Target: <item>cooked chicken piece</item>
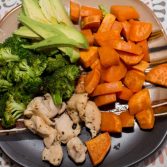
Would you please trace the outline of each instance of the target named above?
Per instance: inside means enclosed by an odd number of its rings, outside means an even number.
[[[68,110],[75,110],[79,112],[79,116],[82,120],[84,113],[85,115],[85,109],[88,99],[88,94],[86,93],[82,93],[84,94],[73,94],[73,95],[67,103],[67,106]]]
[[[73,110],[67,110],[67,112],[70,117],[74,123],[79,123],[80,121],[80,119],[78,111],[71,109]]]
[[[87,149],[83,143],[78,137],[73,137],[75,138],[70,139],[67,144],[67,150],[70,157],[77,163],[81,163],[85,160],[86,156],[86,151]]]
[[[89,100],[86,106],[85,119],[85,124],[88,129],[89,127],[92,137],[92,138],[96,136],[100,129],[101,121],[101,113],[94,102],[90,101]]]
[[[62,148],[59,142],[55,142],[48,150],[48,148],[44,148],[43,152],[42,153],[42,160],[47,161],[49,161],[52,165],[57,166],[59,166],[61,163],[63,157],[63,153]]]
[[[85,92],[85,88],[84,84],[86,75],[81,75],[78,81],[77,85],[75,89],[75,93],[80,94],[81,93],[85,93],[86,91]]]
[[[58,114],[61,115],[66,109],[66,104],[67,103],[63,102],[60,109],[60,106],[59,109]]]
[[[54,131],[55,131],[52,127],[47,124],[46,123],[41,117],[34,115],[30,118],[32,119],[26,120],[24,120],[24,123],[26,127],[34,133],[36,133],[40,135],[42,137],[47,137]]]
[[[45,137],[44,139],[44,143],[46,147],[46,148],[50,148],[51,145],[55,142],[59,141],[60,140],[60,136],[55,128],[54,130],[53,128],[53,132],[52,130],[48,137]]]
[[[48,110],[47,116],[48,118],[52,118],[56,116],[57,115],[59,110],[61,110],[57,107],[56,107],[50,94],[48,93],[44,95],[43,104],[44,102],[44,104]]]
[[[65,112],[64,114],[62,114],[59,118],[55,118],[55,126],[57,130],[60,135],[60,140],[62,143],[66,143],[72,138],[76,136],[78,136],[79,132],[80,134],[81,129],[79,124],[74,124],[70,118]]]
[[[43,97],[38,97],[34,98],[28,105],[27,108],[24,112],[24,115],[28,117],[29,119],[33,114],[38,116],[42,118],[48,125],[54,125],[52,121],[49,118],[49,113],[50,113],[48,109],[45,105],[44,106],[43,100],[44,102]]]

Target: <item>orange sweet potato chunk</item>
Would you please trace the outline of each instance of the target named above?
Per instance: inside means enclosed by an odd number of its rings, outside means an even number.
[[[139,71],[144,73],[145,70],[149,67],[149,63],[145,61],[142,60],[140,63],[134,66],[132,66],[132,68]]]
[[[117,93],[117,97],[122,100],[128,101],[133,94],[133,92],[128,88],[124,86],[123,86],[121,91]]]
[[[107,132],[102,134],[101,134],[98,136],[88,141],[86,141],[86,145],[88,150],[89,155],[93,165],[95,166],[102,162],[109,150],[111,146],[111,140],[110,136]]]
[[[142,90],[135,94],[130,98],[128,103],[129,109],[130,114],[134,115],[144,110],[148,109],[151,105],[151,101],[148,89],[142,89]]]
[[[133,128],[134,126],[134,115],[132,115],[128,112],[130,111],[125,111],[120,114],[121,123],[123,128]]]
[[[70,1],[70,16],[71,20],[75,23],[78,23],[80,15],[80,5],[77,3],[71,0]]]
[[[146,76],[146,80],[152,83],[160,85],[167,87],[167,63],[163,64],[157,66],[150,71]]]
[[[89,29],[85,29],[81,31],[82,33],[86,38],[90,46],[92,46],[94,43],[94,35],[93,35],[91,30]]]
[[[122,125],[121,121],[120,116],[115,114],[111,112],[101,112],[101,131],[113,133],[121,133],[122,131]]]
[[[154,112],[152,108],[150,107],[136,114],[136,116],[135,116],[138,122],[141,129],[152,129],[154,127],[155,119]]]
[[[143,84],[145,80],[145,75],[142,73],[136,70],[132,70],[128,71],[125,77],[123,82],[131,91],[135,93],[136,92],[140,91],[142,88]]]
[[[86,50],[81,50],[80,53],[80,60],[84,67],[86,68],[90,67],[93,63],[98,57],[98,48],[96,47],[92,46],[90,47]]]

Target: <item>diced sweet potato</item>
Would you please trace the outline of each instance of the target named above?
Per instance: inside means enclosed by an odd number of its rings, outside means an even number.
[[[98,32],[106,32],[110,31],[111,28],[115,20],[116,19],[114,15],[110,14],[107,14],[104,18],[98,30]]]
[[[111,140],[110,136],[107,132],[102,134],[101,134],[98,136],[86,142],[86,144],[88,151],[89,155],[93,165],[95,166],[102,162],[105,157],[111,146]]]
[[[107,69],[102,70],[102,80],[106,81],[107,82],[111,82],[118,81],[125,77],[127,70],[126,66],[120,61],[119,65],[112,66]]]
[[[94,35],[93,35],[91,30],[89,29],[85,29],[81,31],[82,33],[82,35],[83,33],[86,38],[90,46],[92,46],[94,43]]]
[[[97,58],[95,62],[94,60],[94,62],[91,66],[91,68],[92,70],[96,68],[96,70],[97,68],[100,72],[102,68],[101,65],[99,58],[98,59]]]
[[[93,46],[90,47],[86,50],[81,50],[80,53],[80,60],[84,67],[87,68],[91,66],[94,61],[98,58],[98,48]]]
[[[105,95],[98,96],[94,99],[94,103],[95,102],[97,106],[101,106],[109,104],[111,104],[116,101],[116,94],[109,94]]]
[[[120,35],[121,32],[123,27],[121,23],[122,22],[116,21],[115,21],[112,26],[111,29],[111,31],[115,30],[119,32]]]
[[[99,71],[100,70],[97,70],[96,68],[94,69],[86,75],[84,85],[85,83],[85,89],[88,94],[90,94],[94,91],[96,87],[99,83],[100,79],[100,75],[101,75]]]
[[[95,15],[99,15],[102,20],[102,13],[100,9],[99,11],[99,9],[88,6],[83,6],[85,5],[81,6],[80,13],[81,18],[83,18],[89,16]]]
[[[134,70],[129,70],[131,71],[128,71],[125,77],[123,82],[131,91],[135,93],[136,92],[140,91],[142,88],[143,84],[145,80],[145,75],[142,73],[138,71]]]
[[[152,108],[150,108],[152,107],[148,108],[136,114],[136,116],[135,116],[138,122],[141,129],[152,129],[154,127],[155,119],[154,112]]]
[[[123,86],[122,89],[123,90],[117,93],[117,97],[122,100],[128,101],[133,94],[133,92],[129,89],[127,87]]]
[[[128,21],[125,21],[121,22],[123,27],[122,32],[123,37],[128,41],[129,40],[130,32],[131,25]]]
[[[139,62],[143,59],[144,55],[145,54],[142,54],[138,55],[126,52],[120,51],[118,51],[119,54],[121,59],[125,64],[129,66],[139,64],[137,63],[141,63]]]
[[[111,112],[101,112],[101,131],[113,133],[121,133],[122,131],[122,126],[120,116],[115,114]]]
[[[144,56],[142,60],[147,61],[145,62],[150,62],[149,51],[148,44],[147,40],[144,40],[139,42],[136,44],[142,48],[142,53],[143,51]]]
[[[127,42],[122,40],[115,40],[111,42],[113,43],[112,44],[113,48],[117,50],[126,52],[139,55],[142,54],[142,48],[134,43],[130,41]]]
[[[99,84],[96,88],[91,96],[95,96],[107,94],[114,93],[122,91],[123,88],[122,83],[121,81],[115,81],[117,82],[105,83]]]
[[[139,15],[135,8],[131,6],[116,5],[112,5],[114,6],[111,6],[111,13],[114,14],[119,21],[124,21],[132,19],[139,19]]]
[[[146,40],[150,35],[152,31],[152,24],[150,23],[138,21],[131,21],[130,37],[130,40],[133,41],[138,42],[144,40]]]
[[[146,80],[152,83],[160,85],[167,87],[167,62],[166,64],[162,64],[157,66],[150,71],[146,76]]]
[[[147,109],[151,106],[151,102],[149,93],[148,89],[144,89],[135,94],[130,98],[128,103],[129,109],[130,114],[134,115],[142,111]]]
[[[134,66],[132,66],[132,68],[141,72],[143,72],[149,67],[149,63],[145,61],[142,60],[140,63]]]
[[[81,22],[81,29],[91,29],[92,31],[96,31],[99,27],[101,23],[101,17],[98,15],[93,15],[85,17],[84,17],[82,21]]]
[[[130,111],[125,111],[120,114],[121,123],[123,128],[133,128],[134,126],[134,115],[132,115],[128,112]]]
[[[70,1],[70,16],[71,20],[75,23],[78,23],[80,15],[80,5],[77,3],[71,0]]]
[[[95,33],[94,37],[96,42],[99,46],[106,46],[110,43],[112,43],[112,40],[119,39],[120,39],[120,34],[117,30],[113,30],[111,31],[105,32],[101,32]]]
[[[98,48],[98,52],[100,57],[100,61],[102,65],[106,68],[111,66],[114,65],[118,65],[120,61],[119,56],[119,55],[113,48],[109,47],[105,46],[107,47],[100,47]]]

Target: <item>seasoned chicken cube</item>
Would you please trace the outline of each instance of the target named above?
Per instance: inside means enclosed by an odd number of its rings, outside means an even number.
[[[48,148],[44,148],[43,152],[42,153],[42,160],[47,161],[49,161],[52,165],[57,166],[59,166],[60,165],[63,158],[63,153],[62,148],[59,142],[55,142],[48,150]]]
[[[92,137],[92,138],[96,136],[100,129],[101,121],[101,114],[100,110],[99,110],[94,102],[90,101],[89,100],[86,106],[85,119],[85,124],[88,129],[89,127]]]
[[[79,124],[74,124],[70,118],[65,112],[64,114],[62,114],[59,118],[55,118],[55,126],[57,130],[60,135],[60,140],[62,143],[66,143],[72,138],[76,136],[78,136],[79,132],[80,134],[81,129]]]
[[[80,119],[78,111],[71,109],[73,110],[67,110],[67,112],[70,117],[74,123],[79,123],[81,119]]]
[[[75,89],[75,93],[80,94],[81,93],[85,93],[86,92],[84,84],[85,83],[85,79],[86,75],[81,75],[78,81],[77,85]]]
[[[75,161],[73,162],[80,163],[84,162],[84,161],[86,157],[86,151],[87,149],[83,143],[78,137],[73,137],[75,138],[70,139],[67,144],[67,149],[69,156]]]
[[[82,93],[84,94],[73,94],[73,95],[69,100],[67,103],[67,109],[70,110],[75,110],[79,112],[79,116],[82,120],[82,118],[85,113],[85,109],[88,99],[88,94],[86,93]]]

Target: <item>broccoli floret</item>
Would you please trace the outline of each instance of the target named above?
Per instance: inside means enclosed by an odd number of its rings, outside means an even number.
[[[23,39],[15,35],[14,35],[10,37],[5,40],[5,42],[1,45],[1,49],[2,48],[6,47],[11,48],[11,53],[20,57],[21,58],[25,58],[33,54],[32,53],[30,50],[29,50],[22,47],[23,44],[29,44],[26,39]]]
[[[2,125],[7,128],[9,128],[15,125],[16,122],[19,117],[22,116],[23,113],[25,109],[26,108],[24,104],[20,102],[20,103],[15,101],[12,95],[9,95],[9,97],[6,103],[6,107],[4,112],[3,114],[2,121]]]
[[[12,54],[11,49],[12,48],[7,47],[4,47],[0,48],[0,64],[3,65],[4,65],[8,62],[13,62],[21,60],[20,59],[18,55]]]
[[[13,84],[8,81],[4,79],[0,79],[0,92],[4,92],[9,90],[13,85]]]
[[[27,81],[33,78],[35,78],[35,74],[32,68],[27,64],[27,60],[25,59],[22,60],[22,61],[15,65],[14,69],[13,70],[13,74],[15,82],[18,82]]]
[[[69,81],[73,81],[79,76],[80,72],[79,67],[75,65],[67,65],[61,68],[57,69],[53,75],[56,75],[60,77],[64,77],[68,78]]]
[[[55,104],[61,104],[63,100],[66,100],[71,97],[73,92],[74,92],[75,84],[75,80],[78,76],[80,71],[79,72],[79,68],[75,65],[69,65],[62,67],[57,70],[51,75],[46,77],[44,83],[45,86],[44,87],[48,89],[48,90],[51,94]]]
[[[65,66],[65,65],[69,64],[67,60],[64,58],[66,57],[64,57],[60,54],[59,54],[54,57],[56,58],[50,57],[48,59],[48,61],[46,71],[50,73],[51,72],[53,72],[60,68]]]

